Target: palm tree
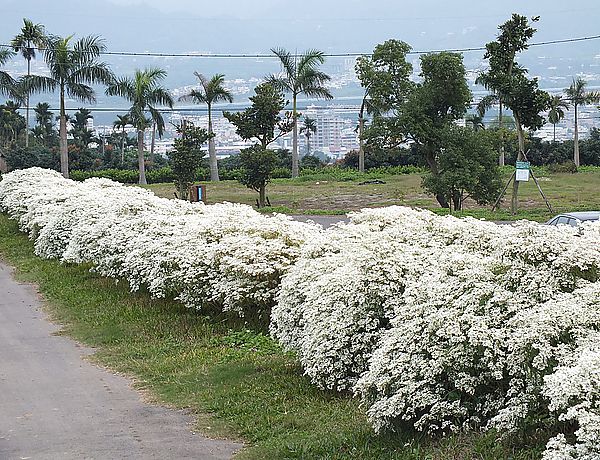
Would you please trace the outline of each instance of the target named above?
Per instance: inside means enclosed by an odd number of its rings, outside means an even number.
[[[485,129],[485,126],[483,116],[478,113],[474,113],[476,114],[469,114],[465,117],[465,121],[466,123],[471,125],[473,131],[477,132],[483,129]]]
[[[280,75],[269,75],[265,80],[280,91],[292,94],[293,106],[292,116],[293,120],[293,140],[292,163],[292,177],[298,177],[299,171],[298,142],[298,123],[297,100],[298,95],[303,94],[309,97],[332,99],[333,97],[324,84],[331,79],[327,74],[318,70],[319,65],[323,64],[325,60],[323,52],[316,50],[308,50],[300,56],[292,55],[284,49],[278,48],[270,50],[279,58],[283,71]]]
[[[553,142],[557,141],[556,140],[556,124],[565,117],[565,113],[562,109],[568,109],[568,103],[561,98],[559,95],[554,95],[550,97],[549,108],[548,119],[553,125]]]
[[[317,132],[317,127],[316,120],[307,116],[306,115],[303,122],[303,126],[300,130],[300,133],[305,135],[307,143],[307,155],[310,155],[311,150],[310,147],[310,138],[313,134]]]
[[[160,105],[173,107],[173,99],[167,90],[161,86],[160,82],[166,78],[167,72],[157,67],[143,70],[136,70],[133,78],[124,77],[117,80],[107,88],[106,95],[123,97],[133,105],[129,110],[130,123],[137,129],[139,175],[139,184],[146,185],[144,149],[144,132],[152,123],[156,123],[159,136],[163,135],[165,125],[164,120],[160,112],[155,106]],[[150,118],[146,117],[148,111]]]
[[[28,19],[23,18],[23,26],[19,34],[11,41],[11,45],[16,53],[20,51],[23,57],[27,62],[27,77],[31,72],[31,60],[36,58],[36,48],[44,48],[47,39],[43,24],[35,24]],[[26,114],[26,134],[25,141],[27,147],[29,144],[29,94],[25,94]]]
[[[580,165],[578,126],[578,109],[579,105],[584,105],[600,101],[600,93],[594,92],[586,92],[585,89],[587,82],[580,77],[574,78],[570,87],[564,91],[571,104],[573,105],[574,111],[574,162],[577,167]]]
[[[55,139],[55,135],[53,121],[53,115],[50,109],[50,105],[47,103],[38,103],[34,109],[36,125],[32,131],[34,138],[41,140],[43,145],[48,146],[52,144]]]
[[[198,72],[193,72],[200,82],[200,88],[191,90],[188,94],[184,95],[179,98],[180,101],[192,101],[198,104],[206,104],[208,109],[209,158],[210,168],[210,173],[211,181],[219,181],[219,177],[212,122],[212,105],[220,101],[232,103],[233,99],[231,92],[224,88],[224,74],[216,74],[210,80]]]
[[[127,126],[132,124],[128,113],[124,115],[117,115],[117,120],[114,121],[113,124],[114,129],[121,129],[121,166],[123,166],[124,160],[124,149],[126,136],[126,130],[125,132]]]
[[[16,83],[14,79],[5,71],[0,71],[0,94],[11,97],[11,96],[15,96],[16,88]],[[9,59],[13,57],[15,53],[8,49],[0,49],[0,65],[4,65]]]
[[[30,75],[25,77],[23,86],[25,94],[33,92],[49,92],[58,90],[60,99],[59,136],[61,171],[65,178],[69,178],[69,160],[68,155],[65,100],[65,96],[84,102],[94,103],[96,99],[94,91],[90,84],[110,84],[115,78],[106,63],[98,61],[98,57],[106,49],[103,40],[96,36],[90,36],[77,40],[71,45],[72,36],[64,38],[58,37],[52,37],[47,40],[47,45],[44,51],[45,59],[49,72],[49,76]]]

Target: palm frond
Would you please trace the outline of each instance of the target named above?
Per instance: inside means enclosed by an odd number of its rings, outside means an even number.
[[[294,89],[289,80],[285,76],[281,75],[276,75],[272,74],[265,77],[265,82],[273,86],[277,90],[284,93],[293,93]]]
[[[96,101],[95,93],[92,87],[81,83],[77,83],[71,82],[65,89],[67,95],[82,102],[95,103]]]
[[[130,78],[123,77],[116,79],[107,87],[105,93],[110,96],[118,96],[123,98],[129,101],[129,102],[133,102],[135,98],[135,85],[134,81]]]
[[[297,60],[296,56],[292,56],[291,53],[283,48],[272,48],[271,50],[279,59],[284,73],[288,79],[292,80],[297,73]]]
[[[300,57],[297,67],[297,74],[301,76],[304,72],[315,70],[318,66],[323,64],[325,61],[324,53],[321,51],[315,49],[311,49],[304,52]]]
[[[157,104],[163,105],[172,108],[174,103],[174,101],[172,97],[166,89],[158,87],[160,88],[155,88],[147,94],[147,103],[152,105]]]
[[[199,104],[204,103],[208,103],[204,92],[192,89],[189,93],[183,95],[178,98],[179,101],[194,102]]]
[[[38,75],[32,75],[28,76],[24,76],[20,81],[20,85],[25,93],[29,94],[33,93],[46,92],[51,92],[56,90],[58,86],[58,82],[54,78]]]
[[[151,118],[156,124],[157,131],[159,135],[161,138],[164,132],[164,125],[165,127],[164,119],[162,115],[158,110],[151,106],[149,106],[148,109],[151,115]]]

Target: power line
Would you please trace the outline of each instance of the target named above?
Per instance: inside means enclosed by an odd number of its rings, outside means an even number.
[[[170,57],[193,58],[224,58],[237,59],[252,58],[250,59],[264,58],[277,59],[277,55],[260,53],[255,54],[241,53],[174,53],[144,52],[121,51],[103,51],[99,54],[113,56],[142,57]],[[600,35],[553,40],[533,43],[529,44],[529,47],[533,47],[569,43],[580,42],[600,39]],[[476,47],[448,49],[428,50],[421,50],[411,51],[406,54],[410,55],[419,55],[432,53],[449,52],[463,52],[485,51],[485,46]],[[373,53],[366,53],[349,52],[345,53],[324,53],[323,56],[328,57],[350,57],[371,56]],[[13,47],[9,44],[0,44],[0,47],[13,49]],[[44,51],[44,48],[38,47],[30,47],[39,51]]]

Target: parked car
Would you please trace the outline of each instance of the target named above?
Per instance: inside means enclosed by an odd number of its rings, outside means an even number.
[[[564,225],[579,226],[582,222],[591,221],[596,221],[600,220],[600,211],[586,211],[584,212],[576,212],[566,213],[558,215],[546,222],[546,225]]]

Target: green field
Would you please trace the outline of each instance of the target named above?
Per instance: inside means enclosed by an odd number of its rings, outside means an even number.
[[[0,254],[6,262],[17,267],[18,277],[23,281],[36,283],[48,303],[47,309],[53,319],[64,326],[63,333],[97,350],[90,359],[113,370],[130,376],[148,400],[180,408],[187,408],[196,418],[195,430],[214,437],[229,437],[243,440],[248,446],[236,457],[240,459],[427,459],[432,460],[503,459],[526,460],[539,458],[549,433],[523,434],[516,433],[500,442],[495,434],[454,436],[438,439],[427,438],[409,430],[379,436],[373,432],[358,402],[348,396],[317,390],[304,376],[293,355],[283,352],[266,334],[249,330],[233,318],[204,316],[169,300],[153,300],[144,292],[132,294],[124,283],[117,283],[89,272],[89,267],[60,264],[56,261],[40,259],[33,254],[32,241],[18,231],[17,224],[0,213]]]
[[[338,177],[325,174],[291,179],[276,179],[269,185],[268,194],[273,210],[293,214],[337,214],[369,207],[401,205],[427,208],[438,212],[442,212],[434,198],[421,188],[421,176],[417,174],[393,175],[378,175],[386,184],[376,184],[358,185],[365,179],[342,180]],[[587,168],[577,173],[549,173],[544,169],[538,170],[536,175],[555,212],[555,213],[578,210],[600,210],[600,168]],[[504,198],[501,212],[490,213],[491,206],[480,206],[473,202],[466,201],[465,209],[461,214],[496,220],[523,218],[541,221],[547,220],[551,216],[533,181],[521,183],[519,195],[520,212],[514,217],[506,210],[510,203],[510,195]],[[243,203],[251,205],[255,204],[257,193],[234,181],[223,181],[219,183],[206,183],[208,204],[226,201]],[[173,184],[155,184],[147,187],[160,196],[172,198],[174,190]]]

